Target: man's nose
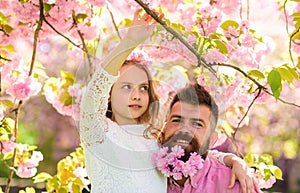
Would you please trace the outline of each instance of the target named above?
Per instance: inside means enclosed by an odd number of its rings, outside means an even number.
[[[180,130],[184,131],[185,132],[191,132],[192,130],[192,132],[196,129],[188,122],[190,121],[186,121],[186,120],[182,122],[181,122],[180,126]]]

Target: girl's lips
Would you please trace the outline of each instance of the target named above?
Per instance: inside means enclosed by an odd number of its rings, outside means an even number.
[[[133,104],[134,105],[129,105],[129,108],[136,110],[139,110],[142,106],[141,105]]]

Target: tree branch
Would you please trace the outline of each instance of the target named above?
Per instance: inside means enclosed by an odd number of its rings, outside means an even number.
[[[166,22],[159,18],[157,14],[152,11],[148,6],[148,5],[143,2],[140,0],[135,0],[146,12],[148,14],[156,21],[160,24],[170,33],[177,39],[189,50],[197,57],[198,62],[198,66],[204,65],[202,66],[204,66],[214,74],[215,74],[215,72],[213,68],[206,63],[206,62],[200,55],[195,48],[188,43],[185,39],[172,28],[167,25]]]
[[[266,93],[274,97],[275,96],[266,89],[268,88],[266,88],[258,82],[255,79],[248,75],[248,74],[238,67],[230,64],[212,64],[215,65],[220,66],[224,66],[232,68],[239,72],[244,76],[253,82],[258,88],[259,89],[261,89]],[[280,98],[277,99],[277,100],[285,104],[287,104],[295,107],[300,108],[300,105],[298,105],[294,103],[288,102]]]
[[[87,56],[90,68],[90,70],[92,66],[91,55],[90,55],[87,47],[84,40],[83,35],[79,29],[78,28],[78,27],[74,11],[73,12],[72,14],[73,24],[76,26],[77,32],[81,40],[83,48],[82,49],[86,54]]]
[[[51,25],[45,17],[44,19],[45,23],[54,31],[58,34],[64,38],[69,42],[75,46],[81,49],[83,49],[79,46],[81,45],[78,45],[75,43],[70,39],[64,35],[52,26],[52,23]]]
[[[43,6],[43,1],[41,0],[39,0],[39,14],[40,12],[38,24],[36,29],[34,33],[34,36],[33,49],[31,61],[30,68],[28,76],[31,76],[33,69],[35,61],[36,51],[37,47],[37,43],[39,34],[39,32],[41,29],[43,22],[44,17],[43,12],[44,7]]]
[[[107,3],[107,7],[106,5],[108,12],[109,10],[110,17],[112,21],[114,28],[117,33],[118,36],[120,40],[122,39],[117,26],[115,22],[115,20],[113,14],[110,9]]]
[[[14,134],[13,132],[14,140],[15,144],[17,141],[18,123],[18,119],[19,113],[22,103],[22,101],[19,101],[18,105],[14,112],[15,112],[14,119],[15,123],[14,124]],[[5,193],[9,193],[10,188],[10,184],[12,180],[13,176],[13,175],[15,171],[14,169],[10,169],[10,171],[6,186]],[[13,153],[11,167],[14,168],[17,147],[15,147]],[[41,1],[43,0],[39,0]]]

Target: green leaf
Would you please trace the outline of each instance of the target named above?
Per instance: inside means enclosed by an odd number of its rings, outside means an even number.
[[[7,18],[1,11],[0,13],[0,24],[1,24],[4,25],[2,24],[7,24]]]
[[[292,39],[293,41],[298,40],[300,40],[300,32],[299,31],[295,33],[293,33]]]
[[[14,106],[13,102],[10,100],[1,100],[1,103],[4,107],[13,108]]]
[[[248,75],[252,77],[254,76],[255,77],[258,79],[264,79],[265,77],[263,73],[258,70],[251,70],[247,72]]]
[[[225,30],[229,30],[227,29],[231,26],[237,29],[239,26],[239,25],[236,21],[230,20],[226,20],[228,21],[223,22],[223,25],[222,23],[220,27]]]
[[[121,20],[119,24],[117,26],[118,28],[122,26],[129,27],[130,27],[130,26],[132,22],[130,19],[126,18],[122,20]]]
[[[286,82],[291,83],[293,80],[293,74],[291,74],[291,72],[289,70],[284,67],[279,67],[278,69],[277,67],[278,72],[279,72],[282,79],[282,81],[288,81]]]
[[[282,86],[281,82],[281,78],[280,73],[276,70],[272,70],[269,74],[267,80],[268,78],[268,83],[270,86],[273,94],[276,99],[278,99],[279,98]]]
[[[298,63],[296,67],[299,69],[300,69],[300,56],[298,56]]]
[[[75,79],[74,75],[70,72],[65,71],[61,70],[60,73],[62,78],[65,82],[65,84],[72,85],[73,85],[76,79]]]
[[[273,159],[271,155],[269,154],[263,154],[259,156],[259,161],[262,162],[263,162],[269,165],[273,165]]]
[[[8,160],[12,158],[13,156],[13,151],[10,152],[3,155],[3,160]]]
[[[45,172],[42,172],[38,174],[34,177],[33,178],[34,182],[33,180],[33,183],[38,183],[48,181],[50,179],[52,179],[52,176],[49,174]]]
[[[3,30],[7,33],[11,33],[12,32],[14,28],[9,25],[5,24],[3,27]]]
[[[81,193],[81,189],[79,185],[73,183],[72,186],[72,192],[75,193]]]
[[[70,94],[66,91],[62,92],[59,98],[59,101],[64,103],[64,106],[72,105],[73,103],[73,97],[69,95]]]
[[[218,40],[214,40],[212,41],[216,44],[216,48],[218,48],[219,49],[221,53],[226,54],[228,54],[228,51],[226,45],[222,42]]]
[[[53,6],[54,8],[54,4],[52,4],[44,3],[44,10],[47,14],[52,8]]]
[[[8,52],[16,52],[16,51],[13,45],[9,44],[11,45],[4,46],[0,46],[0,48],[6,50]]]
[[[87,19],[87,14],[80,13],[76,15],[76,21],[79,23],[83,22],[86,17]]]
[[[68,193],[68,188],[67,187],[63,187],[59,189],[58,192],[59,193]]]
[[[285,66],[289,71],[292,75],[294,79],[298,79],[299,77],[298,73],[297,72],[296,68],[292,68],[286,65]]]
[[[24,192],[24,190],[20,190],[19,193],[36,193],[35,189],[32,187],[26,187]]]
[[[280,168],[274,165],[269,165],[269,168],[272,173],[276,178],[276,179],[283,180],[282,176],[282,172]]]

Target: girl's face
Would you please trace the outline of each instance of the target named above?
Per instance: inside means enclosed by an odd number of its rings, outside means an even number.
[[[133,65],[128,65],[121,68],[120,72],[120,76],[112,88],[111,95],[111,104],[112,108],[113,116],[116,122],[121,125],[124,124],[135,124],[137,123],[136,119],[140,117],[148,109],[149,101],[149,96],[148,92],[149,86],[149,81],[147,75],[145,71]]]

